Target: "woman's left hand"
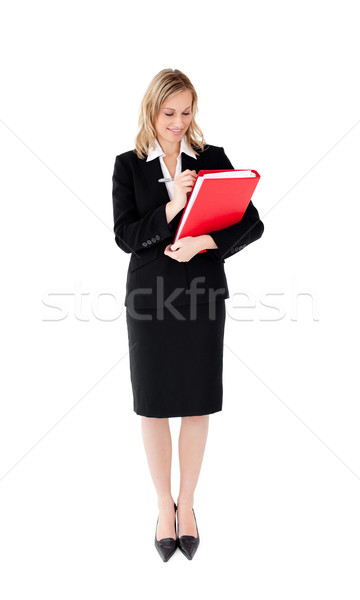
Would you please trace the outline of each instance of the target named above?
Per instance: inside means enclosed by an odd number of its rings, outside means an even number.
[[[180,262],[187,262],[190,260],[202,249],[199,243],[199,236],[188,236],[178,240],[178,241],[173,244],[167,245],[164,251],[164,254]]]

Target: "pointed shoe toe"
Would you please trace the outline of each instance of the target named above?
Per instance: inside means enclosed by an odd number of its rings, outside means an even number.
[[[169,560],[176,550],[177,546],[175,538],[163,538],[160,540],[155,540],[155,545],[158,552],[163,561],[166,562]]]
[[[156,526],[155,535],[155,546],[160,556],[164,562],[167,562],[175,552],[177,548],[177,539],[172,538],[170,537],[166,538],[162,538],[159,540],[157,540],[156,535],[157,528],[159,517],[158,517]],[[176,528],[176,518],[175,520],[175,530]],[[174,504],[175,508],[176,513],[176,504]]]
[[[184,535],[179,538],[179,547],[183,554],[191,561],[196,552],[199,544],[199,538],[195,538],[194,536],[190,536]]]

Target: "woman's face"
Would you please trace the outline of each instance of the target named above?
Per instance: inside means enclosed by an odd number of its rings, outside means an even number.
[[[160,145],[163,143],[175,143],[178,148],[178,143],[185,134],[192,120],[192,94],[190,90],[186,90],[176,94],[164,103],[160,110],[155,124],[155,128]],[[177,130],[175,132],[171,130]]]

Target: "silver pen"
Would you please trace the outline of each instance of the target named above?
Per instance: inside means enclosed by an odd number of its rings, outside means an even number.
[[[162,178],[157,181],[159,182],[171,182],[175,180],[172,178]]]

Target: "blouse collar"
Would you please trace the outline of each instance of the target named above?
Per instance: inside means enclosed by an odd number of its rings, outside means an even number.
[[[159,157],[166,156],[162,149],[156,137],[155,139],[155,148],[149,147],[148,155],[146,161],[147,162]],[[180,150],[179,157],[182,152],[196,159],[196,156],[186,141],[185,136],[181,138]]]

